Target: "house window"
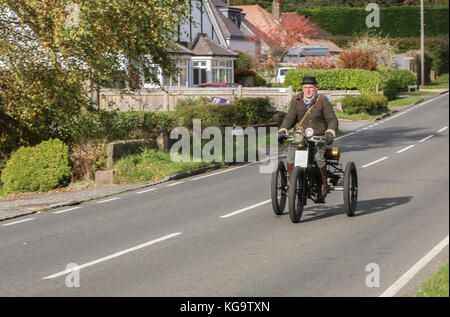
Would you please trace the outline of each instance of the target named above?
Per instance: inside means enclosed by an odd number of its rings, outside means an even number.
[[[183,87],[188,86],[187,69],[188,71],[188,59],[186,58],[178,58],[177,61],[177,66],[178,72],[174,74],[171,75],[170,78],[165,78],[165,83],[164,81],[165,86],[174,87]]]
[[[212,63],[212,81],[215,82],[232,82],[233,80],[233,62],[229,60],[213,60]]]
[[[206,61],[196,61],[194,62],[193,63],[193,84],[196,85],[207,82],[207,65]]]

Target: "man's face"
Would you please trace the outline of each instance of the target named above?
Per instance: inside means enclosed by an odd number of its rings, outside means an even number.
[[[304,84],[302,88],[304,94],[307,98],[311,98],[316,92],[317,91],[317,87],[315,85],[309,84]]]

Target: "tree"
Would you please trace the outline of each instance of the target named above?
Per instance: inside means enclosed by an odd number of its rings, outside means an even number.
[[[177,32],[177,28],[188,16],[189,0],[140,0],[128,1],[106,0],[0,0],[0,109],[3,119],[9,122],[8,128],[12,130],[14,123],[21,122],[17,129],[26,128],[30,137],[19,141],[23,144],[36,143],[46,138],[57,137],[67,140],[71,137],[71,127],[76,128],[76,118],[82,108],[87,109],[90,105],[84,84],[88,81],[96,85],[130,80],[127,66],[143,70],[154,82],[159,83],[151,68],[161,66],[164,76],[172,73],[176,70],[167,49],[173,47]],[[2,136],[1,141],[8,139]]]
[[[281,16],[281,21],[270,26],[264,29],[253,28],[252,31],[254,35],[248,38],[256,42],[263,42],[270,50],[272,56],[276,58],[278,62],[283,62],[290,49],[302,43],[307,39],[309,39],[318,34],[313,23],[309,21],[309,19],[304,16],[300,16],[296,14],[285,14]]]

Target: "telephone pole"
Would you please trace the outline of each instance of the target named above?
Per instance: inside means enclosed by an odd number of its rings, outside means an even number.
[[[424,4],[423,0],[420,0],[421,8],[421,86],[424,86],[425,84],[425,62],[424,33]]]

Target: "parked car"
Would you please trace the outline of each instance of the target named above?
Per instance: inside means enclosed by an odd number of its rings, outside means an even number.
[[[282,67],[277,69],[276,82],[277,83],[284,83],[286,75],[289,70],[295,68],[293,67]]]
[[[236,88],[241,85],[237,83],[215,82],[213,83],[203,83],[198,85],[197,87],[206,88]]]

